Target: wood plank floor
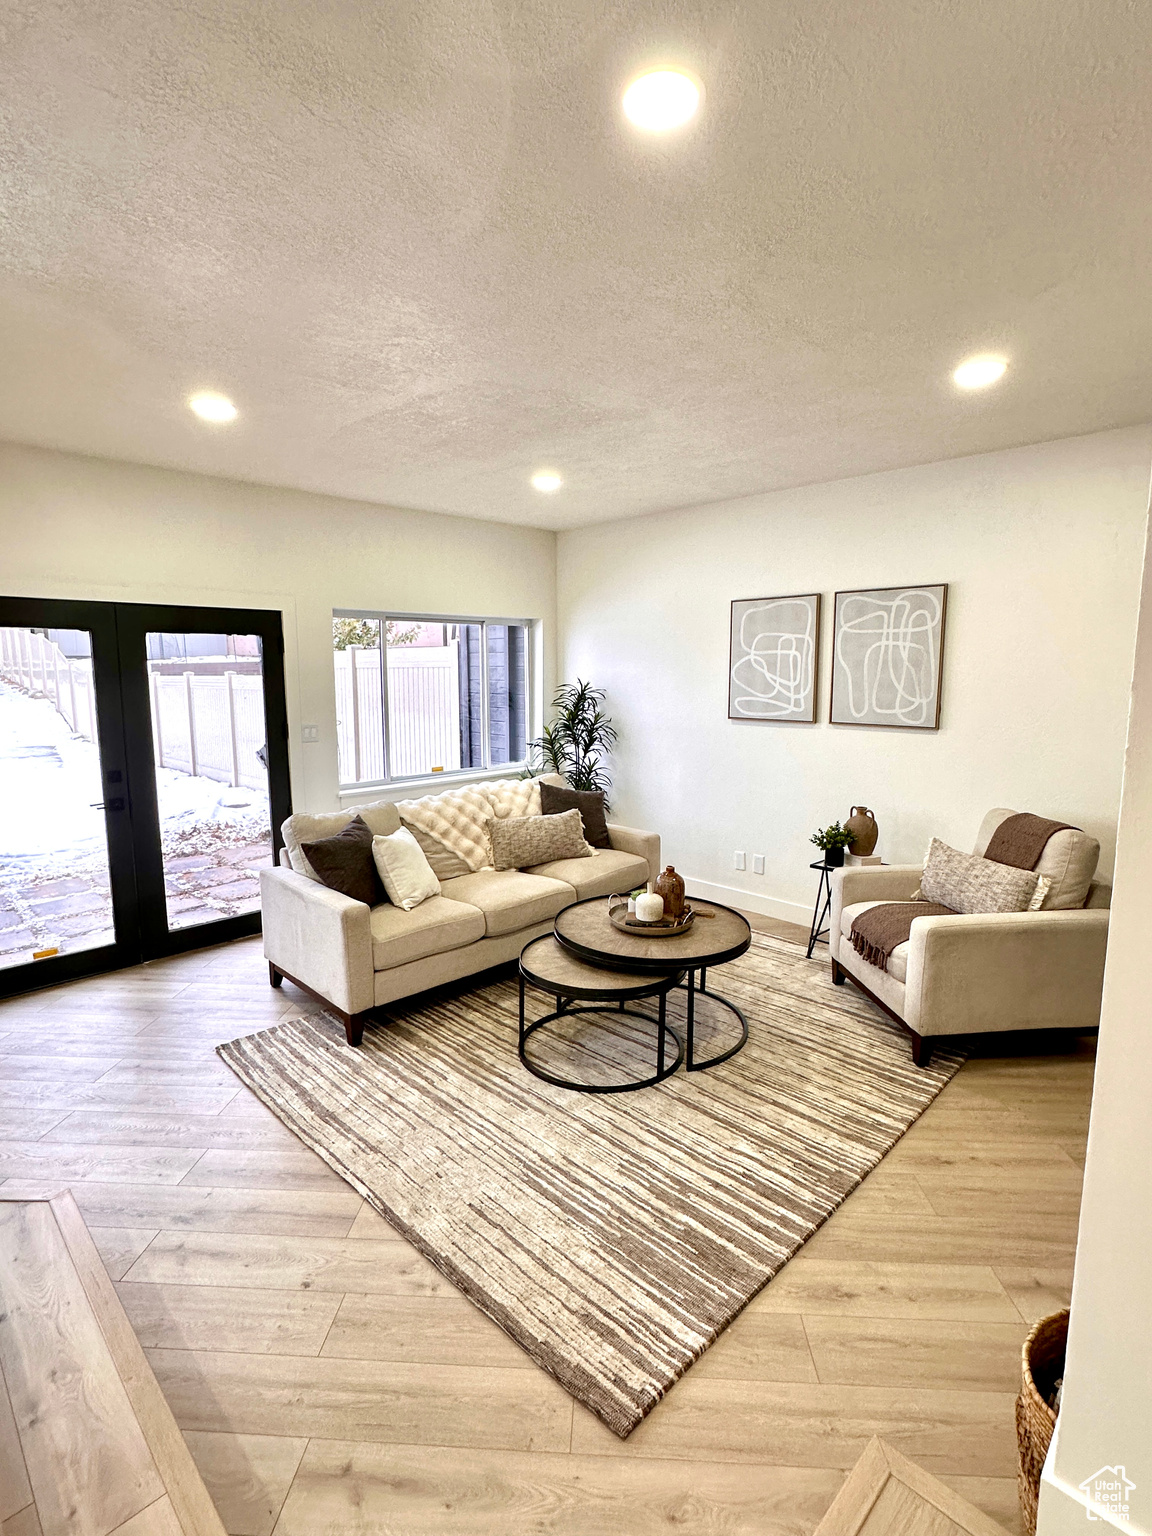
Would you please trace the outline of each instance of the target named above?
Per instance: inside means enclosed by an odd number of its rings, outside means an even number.
[[[7,1190],[72,1189],[228,1529],[235,1536],[483,1535],[521,1531],[587,1536],[683,1531],[809,1536],[872,1435],[879,1435],[1007,1527],[1017,1531],[1013,1415],[1020,1345],[1031,1321],[1068,1301],[1094,1051],[997,1043],[970,1062],[880,1166],[625,1443],[572,1401],[248,1093],[213,1053],[215,1044],[316,1006],[290,986],[272,992],[256,939],[0,1003],[0,1181]],[[799,930],[763,918],[755,926],[797,939]]]

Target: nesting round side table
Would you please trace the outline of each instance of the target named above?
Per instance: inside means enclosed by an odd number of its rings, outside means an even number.
[[[519,1057],[524,1066],[538,1078],[559,1087],[592,1094],[622,1093],[653,1086],[676,1073],[684,1059],[684,1043],[667,1022],[667,993],[682,981],[683,971],[656,976],[608,970],[585,963],[560,944],[551,934],[530,942],[521,953],[519,965]],[[617,1084],[589,1084],[555,1076],[530,1060],[526,1048],[531,1037],[548,1024],[574,1014],[604,1014],[610,1019],[622,1015],[656,1024],[655,1069],[651,1075]],[[526,983],[556,998],[556,1009],[529,1023],[526,1018]],[[656,1015],[628,1006],[633,1002],[654,998],[658,1002]]]

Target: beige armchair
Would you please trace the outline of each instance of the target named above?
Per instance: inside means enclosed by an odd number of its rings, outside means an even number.
[[[1100,844],[1080,831],[1055,834],[1036,868],[1053,882],[1042,909],[1036,912],[922,917],[913,922],[909,940],[892,952],[887,972],[869,963],[853,948],[849,935],[854,917],[877,902],[909,901],[920,884],[921,866],[865,866],[846,868],[833,874],[829,944],[833,982],[840,986],[847,978],[911,1035],[913,1061],[926,1065],[933,1039],[946,1036],[1031,1029],[1091,1030],[1098,1025],[1109,917],[1110,886],[1093,880]],[[1013,812],[1001,807],[987,814],[981,826],[974,851],[982,856],[997,825]]]

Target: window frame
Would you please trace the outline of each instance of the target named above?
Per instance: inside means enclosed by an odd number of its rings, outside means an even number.
[[[530,741],[535,714],[534,683],[537,621],[521,617],[503,617],[344,608],[333,608],[332,619],[352,618],[379,622],[381,644],[379,648],[382,698],[383,749],[385,778],[348,782],[340,778],[339,752],[337,756],[338,791],[343,796],[396,785],[422,784],[434,781],[464,782],[499,773],[514,774],[528,765],[528,757],[504,764],[492,765],[490,735],[488,627],[516,626],[525,630],[525,705],[526,739]],[[387,623],[411,623],[479,626],[482,677],[481,698],[481,726],[482,766],[411,775],[392,775],[391,770],[390,727],[388,702]]]

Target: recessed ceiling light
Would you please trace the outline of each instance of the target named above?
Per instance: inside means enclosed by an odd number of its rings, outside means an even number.
[[[561,476],[556,472],[549,470],[543,470],[534,474],[531,478],[531,484],[537,490],[544,493],[552,493],[558,490],[563,484]]]
[[[213,423],[226,423],[235,419],[239,413],[230,399],[216,392],[207,391],[198,393],[190,397],[188,404],[192,411],[202,420]]]
[[[625,91],[622,102],[625,115],[636,126],[648,132],[663,133],[681,126],[692,118],[698,108],[701,95],[701,85],[683,70],[657,69],[645,72],[634,79]]]
[[[954,370],[953,377],[955,384],[960,388],[966,390],[975,390],[987,387],[999,381],[1004,375],[1008,367],[1007,358],[993,354],[980,354],[967,359]]]

